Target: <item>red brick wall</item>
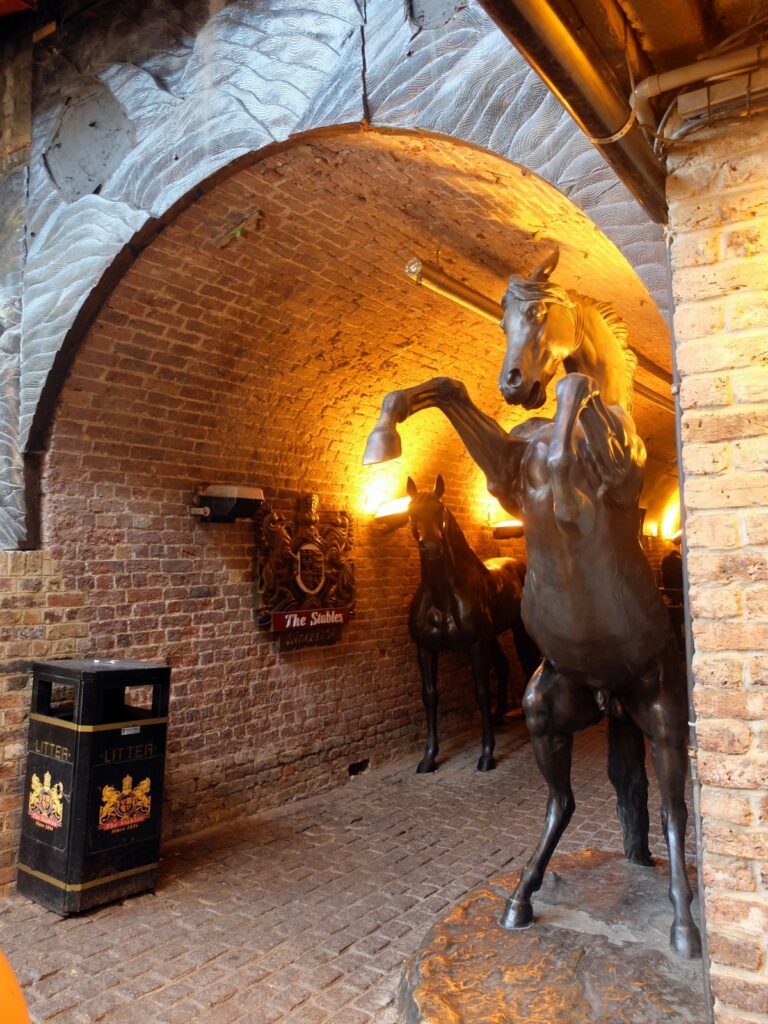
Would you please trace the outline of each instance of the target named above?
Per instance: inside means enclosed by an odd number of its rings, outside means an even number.
[[[682,380],[684,491],[687,519],[688,566],[695,647],[694,661],[699,773],[702,784],[703,858],[708,933],[716,1020],[721,1024],[768,1022],[768,742],[768,423],[768,315],[766,265],[768,239],[768,120],[762,117],[708,132],[673,150],[669,185],[678,364]]]
[[[430,252],[434,219],[391,213],[404,194],[403,172],[387,149],[406,162],[411,201],[426,213],[440,190],[439,180],[424,184],[423,144],[417,140],[371,144],[360,135],[342,158],[332,144],[317,141],[272,158],[225,182],[189,209],[146,250],[115,289],[87,335],[60,399],[42,478],[43,552],[6,556],[4,653],[9,659],[0,694],[5,740],[2,784],[0,882],[11,877],[17,834],[30,659],[75,656],[134,657],[168,661],[173,671],[166,823],[167,834],[188,832],[344,781],[349,763],[369,758],[372,764],[421,745],[424,729],[415,652],[407,633],[407,607],[419,577],[416,549],[408,530],[383,538],[361,510],[368,485],[383,476],[402,494],[408,472],[424,487],[444,473],[448,502],[483,555],[499,553],[486,530],[482,479],[438,412],[403,426],[405,458],[393,471],[361,468],[363,445],[386,390],[443,372],[462,377],[486,407],[497,408],[498,329],[410,284],[401,270],[408,255]],[[194,486],[205,481],[257,484],[281,503],[300,490],[315,490],[324,509],[348,508],[355,516],[357,615],[336,647],[281,654],[254,622],[252,529],[249,524],[211,525],[188,517]],[[468,665],[456,655],[444,657],[441,726],[445,738],[475,719]]]
[[[541,225],[556,225],[565,246],[558,280],[583,291],[610,277],[611,296],[643,337],[657,337],[660,318],[625,260],[566,199],[521,168],[443,140],[363,132],[307,141],[267,156],[211,188],[153,240],[109,296],[82,343],[58,405],[41,481],[43,552],[10,557],[12,590],[0,600],[15,619],[3,637],[8,664],[0,684],[7,765],[0,783],[0,883],[11,878],[19,815],[30,660],[73,655],[161,659],[173,667],[166,830],[170,834],[189,832],[342,782],[350,763],[368,758],[373,765],[406,749],[416,758],[424,732],[416,658],[406,628],[407,607],[418,580],[418,557],[407,531],[383,538],[362,510],[372,483],[402,495],[408,473],[424,488],[441,472],[447,484],[446,499],[483,557],[515,548],[494,543],[483,526],[490,512],[484,482],[440,413],[429,411],[402,426],[404,456],[399,464],[363,469],[359,460],[385,392],[441,373],[463,379],[479,406],[512,427],[520,414],[503,406],[495,386],[504,342],[497,327],[407,281],[402,268],[409,257],[438,258],[446,271],[498,296],[511,268],[530,268],[549,246]],[[251,527],[203,524],[186,513],[195,487],[202,482],[257,484],[281,503],[300,490],[316,490],[325,509],[345,508],[354,514],[358,612],[339,646],[280,655],[254,623]],[[442,734],[448,737],[477,719],[465,660],[449,655],[443,671]]]

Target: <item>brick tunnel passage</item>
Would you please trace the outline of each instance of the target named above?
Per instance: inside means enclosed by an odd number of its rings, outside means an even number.
[[[522,864],[539,833],[546,793],[522,723],[511,722],[499,735],[499,768],[488,775],[475,772],[476,736],[446,744],[442,766],[434,776],[415,775],[413,756],[357,776],[346,786],[257,817],[244,816],[236,823],[168,846],[161,867],[161,883],[155,895],[146,895],[65,921],[16,895],[0,899],[0,942],[24,987],[34,1024],[237,1024],[395,1024],[395,994],[402,963],[417,948],[432,925],[471,888],[502,869]],[[621,832],[613,810],[616,797],[606,778],[604,733],[599,727],[576,738],[574,766],[575,817],[560,846],[561,852],[595,849],[621,851]],[[651,850],[664,857],[656,781],[651,777]]]
[[[409,282],[402,269],[411,256],[438,259],[447,272],[498,298],[511,270],[528,270],[558,241],[562,248],[559,283],[615,302],[639,350],[663,366],[669,361],[667,330],[650,296],[622,255],[573,204],[530,172],[470,147],[432,137],[365,131],[311,137],[217,181],[159,234],[112,290],[80,345],[57,406],[42,479],[43,592],[56,591],[45,613],[56,628],[28,649],[30,657],[132,657],[167,661],[173,669],[166,827],[169,836],[192,831],[240,815],[244,792],[254,812],[346,780],[349,765],[368,759],[373,767],[413,745],[423,733],[420,687],[405,620],[418,572],[418,554],[406,530],[382,539],[365,509],[372,490],[402,495],[408,473],[424,488],[444,474],[447,501],[481,556],[500,553],[485,524],[499,509],[487,496],[483,479],[440,414],[432,409],[403,425],[404,459],[377,469],[360,466],[364,442],[385,392],[441,373],[463,379],[478,405],[511,427],[520,414],[504,406],[496,388],[504,341],[497,326]],[[254,622],[252,528],[247,524],[200,524],[187,515],[194,488],[204,482],[256,484],[277,501],[313,489],[324,509],[347,509],[354,515],[357,615],[336,647],[278,655]],[[464,660],[446,658],[442,676],[442,733],[455,734],[475,712]],[[672,417],[638,397],[635,414],[656,465],[674,483]]]
[[[501,765],[487,780],[474,771],[480,738],[466,661],[447,656],[441,671],[441,735],[444,763],[434,780],[413,774],[424,731],[417,666],[405,619],[418,574],[418,553],[406,530],[384,537],[370,525],[370,498],[402,495],[408,473],[424,488],[444,474],[447,501],[482,556],[519,550],[493,541],[486,524],[494,512],[482,478],[438,412],[424,413],[403,425],[404,459],[376,470],[360,466],[364,442],[385,392],[441,373],[463,379],[478,405],[511,427],[520,414],[503,406],[495,385],[504,346],[497,326],[408,282],[402,267],[412,255],[438,261],[448,273],[497,298],[510,271],[529,271],[557,241],[562,252],[557,281],[596,298],[611,298],[629,325],[633,345],[658,364],[669,366],[668,337],[661,316],[631,267],[585,216],[547,184],[519,167],[446,139],[365,131],[314,136],[219,179],[157,235],[109,294],[80,344],[56,409],[42,475],[42,552],[35,552],[39,583],[29,599],[48,625],[25,640],[25,658],[116,657],[166,661],[173,668],[164,828],[166,841],[223,826],[168,850],[159,893],[61,924],[15,896],[3,904],[3,942],[27,984],[36,1019],[66,1021],[292,1021],[349,1024],[390,1020],[396,972],[438,911],[473,883],[527,853],[540,826],[545,794],[519,723],[500,737]],[[348,509],[354,516],[357,613],[337,646],[279,654],[254,619],[252,527],[248,523],[203,524],[187,513],[195,487],[206,481],[258,485],[276,503],[315,490],[324,509]],[[620,847],[598,731],[577,761],[585,818],[571,827],[564,849]],[[634,413],[659,472],[675,482],[671,417],[639,397]],[[11,878],[18,807],[8,810],[1,869]],[[350,767],[367,762],[371,770],[350,777]],[[15,772],[22,776],[22,724]]]

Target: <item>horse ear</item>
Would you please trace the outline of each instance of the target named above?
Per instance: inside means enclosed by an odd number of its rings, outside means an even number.
[[[417,487],[410,475],[407,479],[406,489],[408,494],[411,498],[415,498],[418,492]]]
[[[559,247],[557,244],[552,252],[538,265],[530,276],[528,281],[546,282],[557,266],[559,259]]]
[[[438,500],[441,499],[445,491],[445,486],[444,481],[442,475],[437,475],[436,481],[433,493]]]

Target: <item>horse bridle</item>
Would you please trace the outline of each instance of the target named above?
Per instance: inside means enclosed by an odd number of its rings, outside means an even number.
[[[525,278],[519,279],[513,277],[509,279],[506,295],[510,294],[519,301],[540,302],[546,306],[556,304],[565,308],[570,314],[574,330],[574,347],[569,356],[575,355],[583,344],[586,330],[583,309],[581,303],[573,299],[564,289],[557,285],[541,284]]]

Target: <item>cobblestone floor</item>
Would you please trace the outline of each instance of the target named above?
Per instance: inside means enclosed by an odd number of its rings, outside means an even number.
[[[157,891],[66,921],[15,894],[0,899],[0,941],[25,990],[34,1023],[66,1024],[325,1024],[390,1024],[396,1020],[394,997],[402,964],[445,908],[486,877],[525,859],[542,824],[546,790],[534,764],[524,725],[518,720],[498,734],[498,770],[484,775],[475,771],[479,743],[475,735],[442,751],[440,771],[430,776],[415,775],[417,754],[351,779],[345,787],[167,847]],[[577,739],[574,780],[578,811],[559,849],[621,849],[621,837],[614,811],[614,797],[605,775],[604,731],[595,728]],[[654,787],[652,851],[663,857]]]

